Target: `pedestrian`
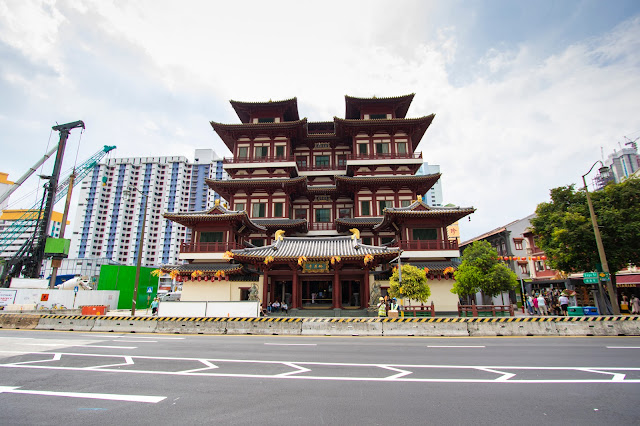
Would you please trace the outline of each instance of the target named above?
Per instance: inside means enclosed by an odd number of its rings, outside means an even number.
[[[566,316],[568,311],[569,299],[564,292],[559,296],[559,301],[563,317],[564,316]]]
[[[632,309],[631,314],[638,315],[640,314],[640,300],[637,295],[634,294],[632,297],[631,301]]]
[[[531,297],[527,292],[525,295],[524,301],[525,299],[525,305],[529,314],[529,315],[533,315],[533,307],[531,299]]]
[[[155,297],[151,304],[152,312],[152,316],[153,316],[157,315],[159,303],[159,301],[158,297]]]
[[[383,297],[379,297],[379,302],[377,306],[378,310],[378,317],[386,317],[386,305],[385,300]]]
[[[539,314],[538,303],[538,296],[537,294],[532,298],[532,302],[534,309],[534,314],[537,315]]]
[[[538,306],[539,314],[543,316],[548,315],[547,305],[546,304],[544,296],[541,293],[540,295],[537,299],[537,304]]]
[[[281,305],[281,307],[282,311],[286,314],[288,314],[288,304],[285,302],[284,301]]]

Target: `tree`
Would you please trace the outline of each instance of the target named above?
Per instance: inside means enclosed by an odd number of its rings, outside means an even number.
[[[431,293],[425,271],[409,264],[405,264],[401,266],[402,278],[402,282],[399,282],[399,273],[398,268],[394,268],[394,271],[390,279],[390,285],[389,294],[397,299],[406,298],[419,301],[423,303],[427,302],[428,298],[430,297]]]
[[[457,271],[454,273],[455,281],[451,292],[462,297],[467,297],[480,291],[489,296],[493,297],[503,292],[513,290],[518,287],[517,275],[500,261],[497,253],[489,243],[485,241],[476,241],[464,250],[462,257],[462,262]]]
[[[536,217],[531,220],[532,230],[536,238],[536,243],[546,254],[551,268],[567,272],[595,271],[600,261],[584,190],[575,190],[574,185],[564,186],[550,190],[551,202],[539,204],[536,210]],[[619,184],[609,184],[601,191],[590,193],[594,207],[609,267],[613,273],[633,264],[637,265],[640,261],[640,185],[640,179],[634,178]]]

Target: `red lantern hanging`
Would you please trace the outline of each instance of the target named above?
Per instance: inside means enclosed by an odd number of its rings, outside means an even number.
[[[545,260],[548,258],[545,256],[541,256],[541,260]]]

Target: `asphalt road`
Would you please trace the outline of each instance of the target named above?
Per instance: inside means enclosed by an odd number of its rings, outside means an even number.
[[[276,425],[325,424],[525,424],[640,424],[640,337],[478,338],[221,336],[52,332],[19,330],[0,330],[0,424],[15,425],[272,424]]]

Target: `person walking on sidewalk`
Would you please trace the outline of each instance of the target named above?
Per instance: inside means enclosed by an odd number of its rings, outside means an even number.
[[[151,304],[152,312],[152,316],[153,316],[157,315],[159,303],[159,301],[158,297],[155,297]]]
[[[548,312],[544,296],[540,294],[537,299],[537,309],[538,307],[539,314],[543,316],[548,315]]]

